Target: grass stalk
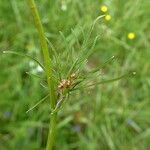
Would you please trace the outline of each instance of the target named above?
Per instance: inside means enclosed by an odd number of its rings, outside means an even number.
[[[56,98],[54,86],[54,81],[53,77],[52,64],[50,57],[50,56],[47,43],[45,36],[44,31],[38,11],[34,0],[28,0],[30,8],[31,8],[32,15],[34,19],[35,24],[37,29],[40,41],[42,52],[43,53],[44,65],[47,78],[48,86],[49,90],[50,100],[51,109],[52,111],[55,107],[56,103]],[[52,114],[50,119],[50,124],[48,136],[46,150],[52,150],[53,148],[54,143],[55,139],[56,129],[56,124],[57,114],[55,113],[56,114]]]

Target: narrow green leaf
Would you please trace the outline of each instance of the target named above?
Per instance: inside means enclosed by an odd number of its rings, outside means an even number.
[[[45,89],[48,90],[48,86],[46,84],[42,83],[39,84]]]
[[[60,81],[61,79],[60,66],[61,63],[60,63],[58,54],[52,43],[49,41],[47,37],[45,37],[49,46],[50,46],[54,54],[54,59],[55,57],[56,64],[58,68],[57,74],[58,74]]]
[[[26,57],[32,60],[37,63],[37,64],[41,66],[41,67],[45,72],[45,67],[36,59],[29,55],[20,53],[15,51],[3,51],[4,54],[11,54],[18,55],[24,57]]]
[[[47,95],[39,101],[32,107],[28,110],[25,112],[27,113],[32,110],[36,107],[41,103],[46,100],[49,96],[49,94]]]
[[[94,73],[105,67],[105,66],[113,60],[114,60],[115,56],[113,56],[101,65],[87,73],[89,74],[90,73]]]
[[[105,16],[106,15],[101,15],[103,16],[98,16],[94,21],[89,31],[86,35],[82,46],[81,49],[82,54],[80,54],[81,56],[75,60],[75,61],[68,72],[67,76],[68,75],[70,75],[72,71],[73,71],[77,64],[82,62],[83,61],[88,57],[90,56],[91,52],[93,49],[99,36],[96,37],[94,41],[93,45],[90,50],[90,51],[87,52],[88,48],[87,49],[87,44],[92,32],[97,21]]]
[[[130,77],[136,74],[136,72],[134,72],[130,73],[132,72],[128,73],[119,77],[113,79],[107,80],[102,81],[94,83],[89,85],[77,87],[78,88],[72,90],[76,90],[80,88],[86,88],[96,85],[108,83],[114,82],[119,80],[122,79],[129,77]]]
[[[25,73],[29,75],[29,76],[38,78],[42,80],[46,80],[46,78],[43,78],[38,75],[28,72]]]

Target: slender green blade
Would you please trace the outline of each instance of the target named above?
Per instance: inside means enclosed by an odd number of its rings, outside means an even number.
[[[40,64],[40,66],[44,71],[45,69],[45,68],[37,59],[32,57],[32,56],[25,54],[20,53],[15,51],[3,51],[4,54],[11,54],[18,55],[24,57],[26,57],[32,60],[38,64],[39,66]]]

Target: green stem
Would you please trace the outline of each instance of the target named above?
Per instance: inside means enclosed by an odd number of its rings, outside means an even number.
[[[48,85],[50,98],[51,110],[55,109],[56,102],[56,98],[54,86],[54,82],[52,68],[52,63],[50,58],[49,53],[47,42],[45,36],[44,31],[39,15],[36,5],[34,1],[35,0],[27,0],[29,1],[29,5],[31,9],[32,15],[34,19],[35,23],[39,36],[41,46],[43,54],[45,70],[46,72]],[[52,116],[51,114],[51,118],[49,131],[47,143],[46,150],[52,150],[55,138],[56,130],[56,122],[57,114],[53,114]]]

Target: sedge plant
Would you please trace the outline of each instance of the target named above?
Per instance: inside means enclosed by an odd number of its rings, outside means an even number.
[[[79,33],[83,34],[84,39],[80,47],[80,53],[76,57],[75,51],[75,47],[71,46],[68,46],[68,42],[62,32],[59,33],[61,37],[66,46],[66,50],[60,55],[58,54],[56,49],[53,45],[48,39],[45,35],[42,23],[34,0],[28,0],[28,4],[31,9],[31,11],[35,24],[36,29],[37,29],[41,46],[43,57],[43,64],[38,60],[27,54],[22,54],[17,52],[11,51],[4,51],[4,53],[14,54],[26,57],[30,59],[39,65],[43,69],[44,73],[44,77],[39,76],[39,75],[27,72],[28,75],[39,78],[41,81],[41,86],[47,90],[47,95],[26,112],[27,113],[32,110],[45,100],[49,98],[50,104],[50,120],[49,131],[47,141],[46,150],[50,150],[54,149],[56,138],[57,123],[58,113],[67,100],[68,100],[71,93],[84,88],[86,89],[94,86],[100,84],[109,83],[124,78],[132,76],[136,72],[131,72],[112,79],[104,80],[100,80],[99,77],[100,76],[99,71],[112,61],[115,57],[113,56],[101,65],[89,71],[85,70],[87,64],[87,60],[89,56],[93,53],[96,43],[100,36],[96,36],[93,41],[90,38],[94,27],[97,21],[101,18],[105,16],[105,15],[97,17],[97,18],[92,24],[89,29],[85,34],[81,28]],[[80,46],[80,42],[76,36],[75,30],[72,30],[73,35],[75,36],[76,41]],[[70,59],[73,61],[69,64]],[[65,59],[65,62],[61,61]]]

